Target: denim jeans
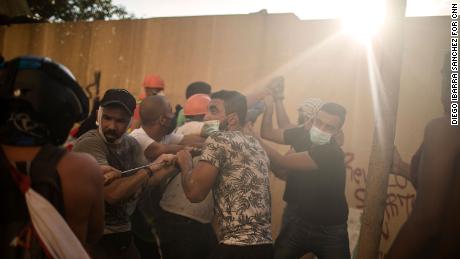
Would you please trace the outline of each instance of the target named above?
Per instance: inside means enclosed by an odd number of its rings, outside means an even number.
[[[350,259],[349,243],[347,228],[347,224],[327,226],[315,225],[309,224],[303,220],[301,216],[296,213],[293,209],[288,207],[285,211],[283,217],[283,221],[281,231],[275,243],[275,259],[290,259],[299,258],[309,252],[313,253],[320,259]]]

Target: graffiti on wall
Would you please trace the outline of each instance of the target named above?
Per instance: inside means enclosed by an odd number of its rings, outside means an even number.
[[[390,228],[390,222],[395,217],[402,216],[407,217],[412,209],[413,203],[416,195],[412,192],[408,192],[408,188],[410,184],[408,180],[403,177],[399,177],[395,175],[390,175],[390,179],[388,187],[388,194],[386,199],[385,214],[385,219],[382,228],[382,242],[387,242],[392,237],[393,239],[397,231]],[[366,169],[354,165],[353,163],[355,159],[355,154],[351,152],[347,152],[345,156],[345,162],[347,173],[348,181],[353,184],[353,188],[351,191],[356,202],[357,202],[356,206],[359,210],[364,208],[365,188],[367,177],[367,173]],[[384,252],[379,250],[379,257],[383,259]]]

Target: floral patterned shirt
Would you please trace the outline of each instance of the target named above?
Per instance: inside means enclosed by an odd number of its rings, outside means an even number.
[[[231,245],[256,245],[272,243],[271,226],[271,201],[269,181],[269,157],[256,139],[239,131],[226,131],[213,133],[206,141],[201,158],[201,160],[209,163],[218,169],[218,175],[213,190],[213,194],[215,205],[215,213],[218,223],[220,243]]]

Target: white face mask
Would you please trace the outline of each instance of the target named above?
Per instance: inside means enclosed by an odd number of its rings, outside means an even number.
[[[332,136],[332,134],[323,131],[314,126],[312,126],[310,130],[310,139],[313,144],[318,145],[322,145],[327,144],[329,143]]]

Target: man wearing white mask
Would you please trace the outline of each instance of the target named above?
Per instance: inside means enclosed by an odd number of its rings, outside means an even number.
[[[104,187],[105,211],[105,226],[103,236],[90,252],[93,258],[139,258],[138,250],[133,242],[130,216],[133,212],[140,194],[146,187],[159,184],[162,178],[168,176],[174,171],[174,167],[170,165],[175,155],[162,155],[155,160],[153,164],[138,170],[129,176],[118,178],[106,183]],[[136,104],[134,97],[127,91],[123,89],[108,89],[101,101],[101,106],[98,111],[98,129],[90,130],[79,138],[76,142],[73,150],[90,154],[94,157],[103,170],[108,174],[119,174],[123,171],[143,166],[147,163],[140,146],[135,139],[127,134],[128,129]]]
[[[282,155],[260,140],[270,159],[272,170],[288,172],[287,181],[295,179],[295,188],[290,187],[290,192],[285,192],[285,199],[287,203],[281,231],[275,243],[275,259],[282,258],[299,258],[307,252],[312,252],[319,258],[350,258],[347,228],[348,207],[345,196],[345,179],[346,173],[344,161],[344,154],[335,138],[340,132],[345,120],[346,110],[341,105],[334,103],[327,103],[322,105],[312,122],[311,128],[307,131],[297,128],[283,130],[278,128],[279,137],[284,143],[292,145],[296,153]],[[271,128],[272,120],[265,115],[261,127]],[[267,101],[266,106],[266,112],[271,117],[273,110],[273,102]]]

